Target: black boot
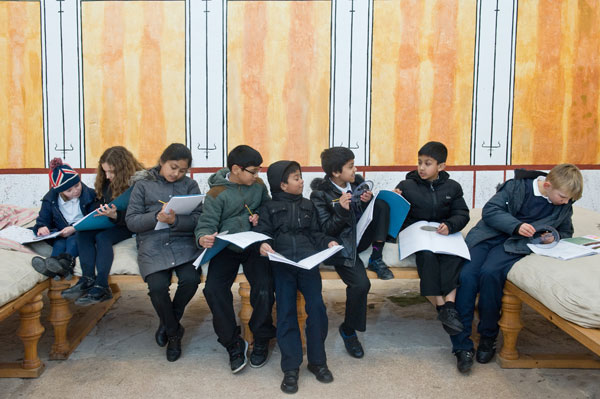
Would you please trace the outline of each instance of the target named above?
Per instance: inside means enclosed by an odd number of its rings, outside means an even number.
[[[167,345],[168,339],[166,331],[166,327],[162,324],[160,324],[158,329],[156,330],[155,335],[155,339],[158,346],[163,347]]]
[[[75,285],[61,292],[61,294],[64,299],[74,300],[79,298],[84,295],[93,287],[94,283],[94,279],[90,278],[91,277],[82,276]]]
[[[54,278],[57,274],[49,270],[48,269],[46,265],[46,260],[40,256],[36,256],[31,259],[32,266],[37,272],[42,274],[47,277]]]
[[[284,371],[284,377],[280,387],[284,393],[292,394],[298,392],[298,381],[299,369]]]
[[[176,361],[180,357],[182,352],[181,347],[181,341],[185,331],[184,327],[180,323],[178,330],[176,334],[168,337],[168,341],[166,353],[166,357],[168,361],[172,362]]]

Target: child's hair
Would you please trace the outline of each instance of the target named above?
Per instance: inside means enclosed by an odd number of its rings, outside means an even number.
[[[552,168],[546,177],[546,181],[550,183],[552,187],[562,192],[570,197],[574,202],[582,197],[583,187],[583,178],[581,172],[575,165],[566,163],[564,164],[560,164]]]
[[[345,164],[349,161],[355,158],[354,154],[349,148],[343,147],[332,147],[322,151],[320,155],[321,161],[321,165],[327,176],[328,177],[332,177],[334,172],[341,172]]]
[[[237,165],[242,168],[245,168],[251,166],[259,166],[263,163],[263,159],[261,155],[258,151],[247,145],[239,145],[229,152],[227,159],[227,165],[228,169],[232,169],[233,165]]]
[[[131,152],[124,147],[120,146],[114,146],[104,151],[98,162],[95,184],[95,190],[99,198],[102,194],[102,189],[106,181],[106,176],[101,164],[106,163],[113,167],[115,175],[110,183],[110,187],[113,198],[117,197],[129,188],[129,179],[138,171],[144,169],[143,165],[137,161]]]
[[[281,178],[281,182],[286,183],[287,185],[289,176],[297,171],[301,172],[301,168],[299,163],[295,161],[291,161],[290,163],[285,169]]]
[[[191,167],[192,163],[192,154],[189,148],[182,144],[178,143],[172,143],[164,150],[159,159],[159,163],[164,163],[168,161],[172,161],[186,160],[188,163],[188,167]]]
[[[437,164],[446,162],[448,152],[446,146],[440,142],[430,141],[421,147],[418,152],[418,156],[428,156],[436,160],[439,163]]]

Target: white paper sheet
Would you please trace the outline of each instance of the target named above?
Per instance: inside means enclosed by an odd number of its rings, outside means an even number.
[[[193,263],[193,265],[197,268],[202,264],[207,262],[224,248],[231,243],[243,249],[256,242],[263,241],[270,239],[271,237],[261,233],[249,231],[245,232],[230,234],[225,234],[228,232],[223,232],[217,235],[213,247],[205,249]]]
[[[594,249],[587,247],[560,240],[557,245],[551,248],[541,248],[532,244],[527,244],[530,249],[535,253],[541,255],[565,260],[598,254]]]
[[[459,232],[445,236],[433,231],[422,230],[422,226],[438,227],[440,223],[432,222],[420,221],[414,223],[399,233],[399,254],[401,260],[418,251],[427,250],[437,253],[455,255],[459,256],[470,261],[470,254],[467,246],[461,233]]]
[[[176,215],[190,215],[203,200],[205,196],[204,194],[196,194],[198,195],[175,196],[170,199],[165,208],[164,211],[168,213],[172,209]],[[161,222],[157,222],[155,229],[156,230],[164,229],[169,227],[168,223]]]
[[[373,197],[368,206],[357,223],[356,228],[356,235],[357,239],[356,243],[357,247],[361,239],[368,226],[371,222],[373,218],[373,212],[374,208],[375,198]],[[352,208],[351,211],[352,213]]]
[[[32,230],[23,227],[17,226],[8,226],[0,231],[0,238],[5,238],[23,244],[46,240],[60,236],[60,231],[43,236],[36,236]]]
[[[343,249],[343,246],[337,245],[324,250],[317,253],[301,260],[297,262],[290,260],[282,255],[278,253],[268,253],[269,260],[272,261],[284,263],[298,267],[303,269],[310,270],[342,249]]]

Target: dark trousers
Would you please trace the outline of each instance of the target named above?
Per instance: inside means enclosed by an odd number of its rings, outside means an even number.
[[[422,296],[446,296],[453,290],[458,287],[459,275],[464,259],[455,255],[437,254],[430,251],[417,251],[416,258],[417,269],[420,280],[420,291]]]
[[[318,266],[310,270],[302,269],[273,261],[272,266],[275,287],[277,306],[277,340],[281,353],[281,367],[284,372],[300,368],[303,358],[303,354],[300,329],[298,324],[297,305],[297,290],[303,294],[306,303],[305,308],[307,315],[305,334],[306,332],[307,358],[309,364],[320,365],[326,364],[326,357],[324,345],[328,330],[328,322],[326,309],[322,296],[322,283]]]
[[[268,259],[249,249],[239,253],[226,248],[210,259],[206,283],[203,292],[213,315],[213,325],[218,338],[218,342],[227,347],[235,342],[240,333],[240,328],[237,324],[233,307],[233,297],[231,288],[237,275],[240,263],[242,265],[245,276],[250,285],[250,301],[253,311],[249,323],[249,327],[253,334],[255,340],[267,340],[276,336],[271,313],[274,302],[274,293],[272,276]]]
[[[55,257],[66,252],[75,258],[79,254],[77,242],[77,234],[72,234],[71,236],[64,238],[57,238],[53,240],[52,247],[52,251],[51,256]]]
[[[459,334],[451,337],[453,351],[473,349],[474,345],[470,338],[476,298],[479,291],[478,309],[480,321],[478,325],[478,331],[481,336],[494,338],[498,335],[499,329],[498,324],[502,302],[503,288],[508,273],[514,264],[525,255],[507,253],[504,249],[504,243],[507,237],[503,236],[482,242],[470,249],[471,260],[464,263],[460,273],[456,301],[456,308],[465,329]]]
[[[185,308],[195,294],[200,283],[200,274],[196,269],[191,262],[168,269],[156,272],[151,274],[146,277],[146,281],[148,285],[149,294],[153,306],[160,319],[160,323],[166,327],[167,336],[172,336],[176,334],[179,326],[179,322],[183,316]],[[178,285],[173,300],[170,298],[169,289],[173,272],[177,273]]]
[[[83,276],[95,279],[95,284],[104,287],[108,287],[108,278],[114,257],[113,245],[131,237],[132,233],[124,226],[117,225],[108,229],[100,230],[80,231],[76,233],[78,249],[79,249],[80,262]]]

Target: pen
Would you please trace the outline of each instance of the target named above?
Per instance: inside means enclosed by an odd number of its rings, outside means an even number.
[[[250,209],[247,204],[244,205],[248,211],[251,217],[252,215],[253,217],[253,214],[251,210]]]

